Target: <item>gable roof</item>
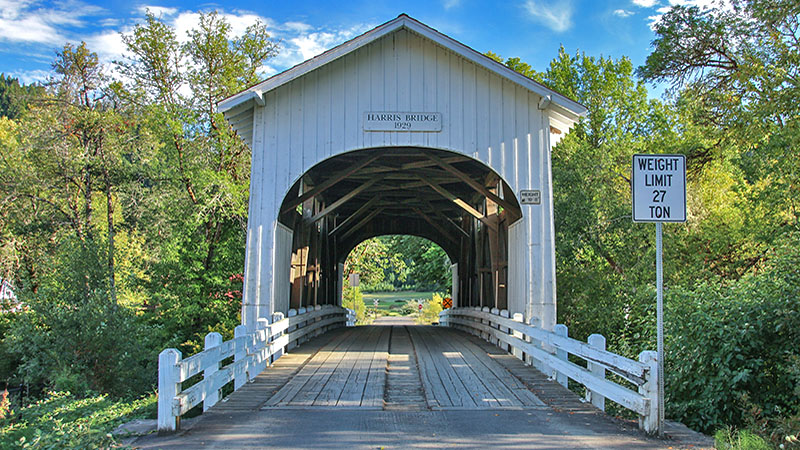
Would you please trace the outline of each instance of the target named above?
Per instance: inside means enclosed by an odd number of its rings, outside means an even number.
[[[246,121],[249,109],[246,105],[252,102],[264,106],[263,94],[277,88],[400,29],[405,29],[428,39],[450,50],[478,66],[527,89],[543,97],[540,109],[551,108],[551,119],[559,130],[567,131],[583,116],[587,114],[587,108],[579,103],[533,80],[412,18],[405,14],[401,14],[396,18],[319,55],[271,77],[260,83],[223,100],[218,103],[218,111],[224,114],[229,121],[241,124]],[[241,132],[250,127],[243,126]]]

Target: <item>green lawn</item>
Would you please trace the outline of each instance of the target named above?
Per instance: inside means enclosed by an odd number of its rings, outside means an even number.
[[[374,300],[378,300],[377,310],[381,315],[396,316],[403,315],[402,309],[406,302],[410,300],[430,300],[434,292],[398,291],[393,292],[383,292],[363,293],[363,298],[368,311],[372,311],[375,309]]]

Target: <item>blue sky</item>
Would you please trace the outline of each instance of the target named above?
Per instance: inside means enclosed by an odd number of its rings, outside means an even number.
[[[148,8],[175,27],[180,37],[197,22],[197,12],[215,10],[222,11],[236,33],[259,19],[266,23],[272,36],[281,41],[281,54],[262,69],[265,77],[281,71],[314,56],[402,13],[409,15],[481,52],[492,51],[506,57],[519,57],[537,70],[543,70],[556,55],[561,44],[571,53],[579,51],[595,56],[630,57],[636,66],[643,64],[650,51],[650,43],[654,37],[650,25],[673,4],[710,4],[715,0],[513,0],[498,2],[471,0],[409,0],[397,1],[365,0],[330,2],[320,0],[209,2],[174,1],[118,2],[83,0],[46,1],[28,0],[0,0],[0,71],[18,77],[25,82],[44,81],[51,73],[50,66],[57,51],[67,42],[77,43],[85,41],[104,63],[119,59],[125,51],[120,36],[142,20]]]

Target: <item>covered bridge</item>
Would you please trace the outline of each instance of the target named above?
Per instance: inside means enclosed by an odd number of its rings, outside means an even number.
[[[252,149],[252,161],[242,321],[252,330],[259,319],[294,308],[341,303],[343,260],[359,242],[378,235],[399,234],[422,236],[442,246],[453,264],[453,296],[455,306],[486,306],[521,314],[546,330],[554,327],[556,312],[554,232],[550,150],[586,111],[585,107],[403,14],[395,19],[221,102],[218,108]]]

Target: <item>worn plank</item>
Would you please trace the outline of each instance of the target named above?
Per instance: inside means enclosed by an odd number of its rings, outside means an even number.
[[[430,328],[425,327],[420,330],[422,334],[427,336],[430,344],[435,352],[435,357],[440,357],[448,364],[452,371],[464,387],[465,391],[462,395],[467,395],[474,403],[477,408],[496,408],[500,406],[493,392],[490,391],[479,376],[477,376],[460,351],[449,344],[445,334],[440,331],[436,334],[432,333]],[[460,389],[459,383],[455,383],[451,386],[456,390]]]
[[[381,334],[378,340],[378,344],[374,353],[372,359],[361,405],[363,407],[383,407],[383,401],[386,378],[386,368],[388,357],[388,347],[391,327],[381,327]]]
[[[358,340],[357,338],[361,333],[353,331],[348,336],[339,346],[334,349],[320,351],[318,355],[321,362],[314,374],[287,404],[294,406],[312,406],[317,397],[324,388],[336,368],[344,358],[349,350]]]
[[[354,340],[355,344],[345,353],[317,397],[312,404],[315,406],[336,406],[339,399],[347,387],[351,377],[357,377],[354,373],[354,369],[360,360],[364,359],[363,355],[374,338],[374,327],[364,327]]]
[[[276,406],[288,404],[314,375],[324,362],[331,354],[331,350],[335,349],[348,339],[353,333],[353,329],[348,329],[327,344],[308,361],[296,375],[274,395],[267,402],[267,406]]]
[[[436,347],[435,340],[427,339],[420,333],[420,329],[412,328],[412,339],[418,352],[424,351],[428,353],[431,363],[425,370],[435,369],[435,374],[439,376],[444,387],[448,394],[449,404],[441,405],[445,400],[444,398],[438,398],[439,402],[442,407],[456,407],[475,408],[478,406],[461,380],[455,372],[449,361],[441,353]],[[435,376],[432,372],[431,376]]]
[[[365,391],[371,364],[375,354],[379,350],[380,338],[382,331],[382,327],[371,327],[368,336],[363,339],[364,345],[364,351],[361,352],[357,361],[351,373],[344,386],[336,404],[337,406],[348,407],[356,407],[360,406]]]

